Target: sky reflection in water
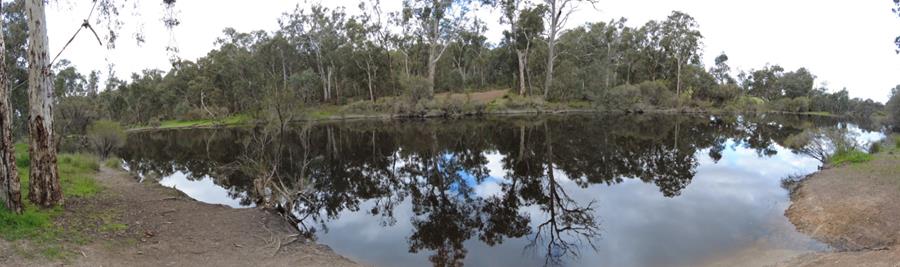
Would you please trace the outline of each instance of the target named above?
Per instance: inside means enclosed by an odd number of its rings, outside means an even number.
[[[798,233],[782,214],[789,204],[788,192],[781,187],[781,178],[789,175],[812,173],[822,164],[811,157],[795,154],[775,140],[785,138],[781,131],[762,130],[770,118],[750,123],[731,119],[724,123],[692,118],[676,125],[687,129],[675,129],[665,123],[670,117],[634,122],[640,127],[662,127],[646,138],[633,131],[608,134],[602,129],[590,129],[584,133],[601,132],[605,136],[569,137],[564,130],[552,134],[554,127],[528,126],[528,146],[538,158],[548,155],[554,162],[554,179],[560,188],[546,191],[553,186],[545,181],[538,183],[546,196],[559,191],[568,196],[578,208],[594,202],[590,211],[600,230],[593,250],[582,237],[567,235],[578,256],[564,255],[558,247],[546,248],[546,242],[528,248],[536,234],[537,225],[551,218],[546,198],[523,197],[512,211],[526,218],[528,234],[506,234],[501,242],[485,242],[481,236],[505,231],[471,230],[465,227],[483,227],[492,214],[488,207],[508,194],[511,185],[522,179],[522,170],[507,167],[515,157],[520,123],[507,124],[489,120],[473,127],[485,130],[474,134],[476,138],[440,146],[436,173],[455,171],[458,178],[443,186],[447,191],[433,198],[416,194],[428,194],[441,186],[422,178],[427,185],[419,185],[403,172],[416,173],[396,166],[423,166],[427,174],[427,148],[417,150],[413,140],[390,130],[369,125],[338,125],[336,131],[344,131],[352,151],[369,149],[361,137],[395,137],[391,142],[408,150],[388,145],[395,160],[386,171],[400,177],[388,194],[399,201],[388,210],[383,207],[386,197],[378,197],[379,186],[363,184],[344,189],[327,181],[313,181],[314,187],[322,185],[337,191],[323,196],[326,202],[346,202],[335,208],[324,208],[316,213],[318,242],[331,246],[337,252],[360,262],[384,266],[423,266],[435,261],[464,263],[470,266],[531,266],[545,264],[549,258],[561,257],[558,263],[571,266],[684,266],[701,264],[720,256],[761,244],[767,249],[795,251],[824,250],[825,246]],[[163,185],[175,188],[200,201],[237,207],[252,207],[254,203],[246,188],[249,179],[236,174],[226,175],[210,166],[226,165],[240,156],[242,151],[231,149],[232,157],[209,157],[185,156],[173,152],[187,149],[202,150],[202,144],[182,144],[185,133],[156,133],[164,137],[149,138],[167,144],[130,142],[123,158],[140,173],[159,173]],[[623,150],[616,157],[645,157],[621,166],[592,165],[591,152],[556,151],[561,149],[578,150],[579,143],[601,138],[612,141],[602,144],[583,144],[588,147],[606,147]],[[365,168],[381,164],[343,149],[341,158],[324,157],[321,174],[350,172],[354,168]],[[647,182],[629,177],[594,177],[609,169],[642,169],[632,164],[645,164],[651,173],[634,173],[661,179]],[[621,125],[630,119],[612,118],[574,117],[551,120],[543,125],[587,121],[584,125]],[[232,132],[196,135],[237,147],[245,133]],[[459,207],[462,214],[476,213],[476,222],[466,219],[448,224],[435,215],[452,216],[454,212],[440,209]],[[670,171],[668,165],[681,163],[678,153],[686,151],[693,162],[689,173]],[[429,124],[408,126],[423,131],[454,131]],[[459,241],[463,252],[452,248],[443,259],[433,247],[452,247]],[[462,235],[428,233],[429,226],[435,229],[460,229]],[[722,132],[705,137],[690,136],[691,131],[707,132],[706,126]],[[811,128],[836,126],[839,122],[815,122]],[[311,137],[315,143],[330,143],[332,133],[329,129],[328,138]],[[877,133],[865,133],[858,139],[875,140],[882,136]],[[147,153],[147,147],[168,147],[165,153]],[[615,157],[600,157],[598,164],[616,163]],[[491,132],[483,139],[500,149],[491,149],[476,139]],[[582,177],[569,177],[569,173],[597,173]],[[459,157],[454,151],[475,151]],[[528,186],[523,186],[517,193],[528,194]],[[334,166],[349,170],[328,170],[334,161]],[[548,144],[546,151],[538,149],[544,142]],[[804,127],[797,127],[792,133],[802,132]],[[349,157],[355,159],[348,166],[345,161]],[[536,178],[547,180],[546,173]],[[303,207],[317,207],[313,202]],[[333,152],[313,152],[325,155]]]

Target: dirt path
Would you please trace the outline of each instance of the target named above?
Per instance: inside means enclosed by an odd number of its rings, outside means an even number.
[[[880,153],[870,162],[827,169],[817,173],[805,180],[792,195],[793,204],[786,212],[786,216],[795,224],[800,231],[835,248],[836,252],[805,255],[788,262],[787,266],[900,266],[900,153]]]
[[[327,247],[300,241],[293,242],[291,226],[277,215],[256,209],[234,209],[223,206],[206,204],[195,201],[175,190],[160,186],[156,183],[136,183],[127,173],[104,168],[97,174],[97,179],[105,188],[103,196],[87,200],[74,200],[67,203],[65,213],[57,224],[68,225],[66,220],[77,221],[78,214],[90,214],[98,209],[110,211],[110,216],[115,216],[123,229],[117,233],[98,238],[89,244],[77,249],[79,255],[64,264],[68,266],[358,266],[351,261],[336,254]],[[11,266],[34,265],[63,265],[57,262],[34,262],[34,260],[12,257],[2,264]]]

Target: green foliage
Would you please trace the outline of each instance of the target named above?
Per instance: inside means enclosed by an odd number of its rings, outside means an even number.
[[[605,91],[600,95],[595,96],[591,99],[603,108],[609,110],[625,110],[640,109],[640,104],[644,103],[641,91],[637,86],[627,84],[615,87]]]
[[[872,155],[863,151],[856,149],[843,149],[839,150],[829,158],[829,163],[834,166],[842,165],[847,163],[854,164],[867,162],[873,159]]]
[[[889,118],[889,123],[893,126],[895,130],[900,131],[900,85],[899,85],[892,89],[891,96],[885,107]],[[900,144],[900,142],[897,143]]]
[[[103,118],[130,125],[167,128],[242,124],[253,121],[285,121],[299,116],[299,107],[350,104],[341,111],[308,115],[314,118],[328,117],[343,112],[360,114],[379,113],[418,114],[440,110],[467,113],[507,106],[511,109],[554,106],[531,99],[509,99],[488,106],[484,103],[422,102],[443,91],[468,92],[488,88],[519,88],[521,79],[527,96],[542,96],[549,53],[546,18],[553,15],[549,6],[521,1],[498,2],[505,23],[513,24],[500,40],[489,40],[482,20],[453,20],[471,1],[404,1],[404,12],[387,12],[387,18],[376,18],[370,13],[352,15],[343,8],[330,8],[317,4],[286,12],[277,31],[240,32],[227,27],[216,41],[216,48],[195,61],[178,60],[167,70],[146,70],[130,76],[129,83],[111,76],[104,91],[97,88],[99,76],[95,72],[85,75],[63,61],[53,68],[57,100],[55,129],[64,135],[83,134],[91,121]],[[540,101],[578,102],[591,101],[593,105],[609,109],[668,109],[685,106],[700,109],[722,108],[729,111],[762,112],[769,110],[800,112],[823,112],[867,118],[881,110],[878,102],[849,98],[846,90],[833,92],[825,88],[814,88],[816,76],[803,67],[789,72],[775,64],[732,77],[726,54],[718,56],[713,67],[706,71],[701,61],[703,38],[696,20],[688,14],[677,11],[660,20],[652,20],[640,26],[630,26],[625,18],[592,22],[564,31],[554,44],[555,69],[549,94]],[[25,17],[21,3],[13,1],[3,10],[8,22],[8,71],[13,81],[27,81],[27,71],[22,63],[27,55]],[[28,114],[26,90],[11,91],[15,132],[23,137]],[[438,58],[431,49],[436,40],[447,45]],[[741,98],[746,95],[771,102],[770,108]],[[427,80],[430,65],[435,67],[435,80]],[[394,99],[370,103],[358,101],[383,99]],[[366,4],[367,11],[382,8]]]
[[[806,97],[798,97],[796,98],[782,98],[778,99],[768,102],[768,107],[770,110],[786,112],[804,113],[809,111],[810,100]]]
[[[95,149],[96,153],[103,158],[108,158],[111,153],[116,149],[124,145],[127,137],[123,127],[117,122],[106,120],[99,120],[92,123],[87,130],[87,136],[89,141]]]
[[[762,112],[766,111],[766,104],[765,100],[757,97],[749,96],[741,96],[736,99],[730,103],[726,105],[726,110],[733,112],[743,113]]]

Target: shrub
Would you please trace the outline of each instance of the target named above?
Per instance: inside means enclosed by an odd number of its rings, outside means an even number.
[[[416,103],[423,99],[428,99],[433,98],[429,89],[432,85],[430,81],[424,77],[416,76],[409,76],[401,79],[401,85],[411,103]]]
[[[675,107],[677,100],[675,94],[669,90],[665,82],[661,81],[648,81],[638,84],[637,86],[641,94],[642,98],[647,104],[658,107]]]
[[[116,149],[123,146],[127,137],[122,126],[117,122],[106,120],[100,120],[94,122],[88,127],[87,134],[88,139],[95,149],[99,156],[105,159]]]
[[[611,88],[597,95],[595,95],[593,100],[602,107],[609,110],[630,110],[636,108],[642,101],[641,90],[637,86],[626,84]]]
[[[121,159],[117,157],[109,157],[104,163],[105,166],[112,169],[121,169],[122,163],[122,159]]]
[[[698,98],[706,100],[711,102],[715,105],[721,105],[728,102],[735,100],[740,94],[741,89],[738,85],[732,84],[725,84],[721,85],[717,85],[707,88],[701,88],[697,93]]]
[[[871,154],[876,154],[881,152],[882,151],[880,142],[875,142],[871,144],[868,151]]]
[[[181,115],[177,117],[180,120],[188,121],[206,119],[209,117],[209,113],[200,108],[194,108],[187,111],[189,112],[181,113]]]
[[[783,98],[772,101],[768,103],[768,107],[772,110],[787,112],[796,112],[800,113],[809,111],[810,103],[809,98],[805,97],[798,97],[796,98]]]
[[[160,127],[162,124],[159,118],[154,118],[149,121],[148,126],[156,128]]]

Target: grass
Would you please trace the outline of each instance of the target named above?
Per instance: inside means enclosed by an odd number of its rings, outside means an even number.
[[[29,166],[30,161],[27,144],[15,144],[16,163],[20,177],[22,198],[25,208],[22,214],[14,214],[0,204],[0,238],[10,241],[26,239],[30,241],[36,251],[41,255],[47,258],[62,258],[73,253],[64,249],[63,241],[83,242],[84,239],[81,234],[65,230],[54,224],[54,219],[62,213],[63,209],[59,206],[48,209],[41,209],[28,201]],[[92,177],[100,168],[99,161],[95,156],[84,154],[60,154],[57,159],[60,178],[64,196],[68,198],[76,197],[85,198],[94,196],[102,191],[101,187]],[[30,256],[32,252],[25,249],[20,249],[23,255]]]
[[[867,162],[873,159],[873,156],[870,154],[856,149],[850,150],[844,150],[838,151],[833,155],[829,159],[829,163],[834,166],[837,166],[845,164],[855,164]]]
[[[821,111],[819,111],[815,112],[811,111],[809,112],[803,112],[799,114],[803,115],[820,116],[830,117],[835,116],[829,112]]]
[[[105,160],[103,164],[108,168],[113,169],[122,169],[122,159],[121,159],[117,157],[111,157],[106,160]]]
[[[235,125],[246,124],[252,120],[251,116],[246,114],[239,114],[231,116],[221,119],[205,119],[182,121],[184,120],[170,120],[161,122],[157,128],[179,128],[190,127],[205,126],[228,125]]]

